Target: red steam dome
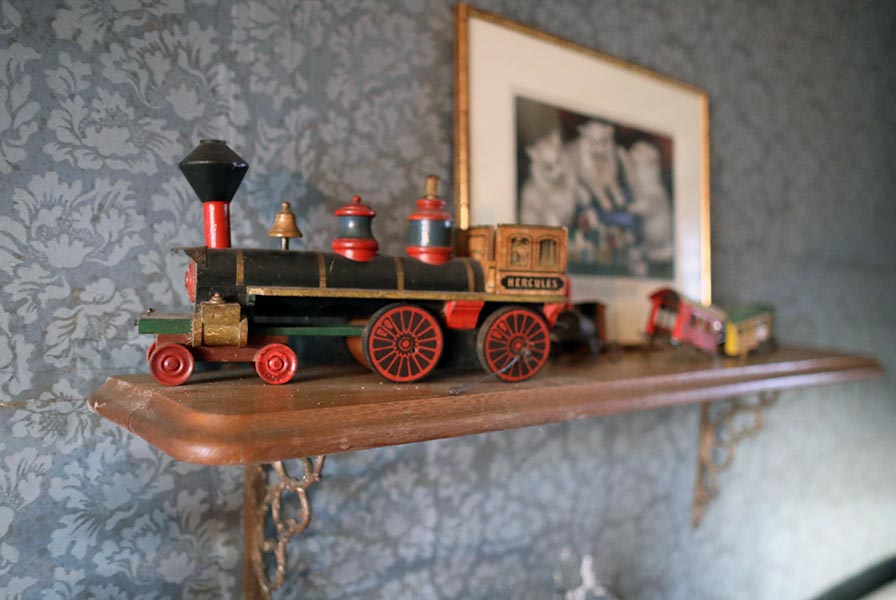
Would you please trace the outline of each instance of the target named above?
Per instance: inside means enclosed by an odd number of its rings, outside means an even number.
[[[335,214],[338,219],[337,237],[332,243],[333,251],[352,260],[364,262],[368,261],[375,257],[378,251],[378,243],[371,231],[372,220],[376,215],[375,211],[366,205],[361,203],[361,196],[352,196],[351,202],[336,210]]]

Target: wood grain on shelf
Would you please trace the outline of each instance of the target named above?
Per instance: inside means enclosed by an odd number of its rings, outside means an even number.
[[[871,357],[796,348],[783,348],[747,360],[716,359],[674,351],[624,353],[616,362],[603,357],[600,363],[552,364],[530,381],[514,384],[488,381],[456,396],[448,395],[449,388],[481,377],[477,372],[440,374],[420,384],[390,384],[354,366],[301,369],[292,384],[277,386],[264,384],[248,369],[197,374],[190,383],[176,388],[159,385],[148,375],[110,377],[87,401],[94,411],[138,435],[176,459],[203,464],[248,464],[408,443],[699,402],[763,391],[832,383],[881,375],[884,369]]]

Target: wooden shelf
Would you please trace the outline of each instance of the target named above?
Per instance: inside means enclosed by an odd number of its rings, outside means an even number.
[[[203,464],[251,464],[451,437],[712,400],[767,391],[839,382],[881,375],[884,369],[871,357],[797,348],[783,348],[745,361],[712,358],[675,351],[627,352],[614,361],[604,358],[600,363],[552,364],[530,381],[518,384],[487,382],[454,397],[448,388],[480,378],[481,372],[441,374],[420,384],[393,385],[356,366],[301,369],[293,383],[285,386],[264,385],[250,370],[198,373],[189,384],[174,388],[160,386],[148,375],[111,377],[87,400],[91,409],[141,437],[176,459]]]

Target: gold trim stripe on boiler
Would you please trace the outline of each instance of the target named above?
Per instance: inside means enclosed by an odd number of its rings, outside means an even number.
[[[326,267],[326,263],[324,255],[318,251],[317,256],[319,276],[319,288],[327,288]]]
[[[242,250],[237,250],[235,256],[235,285],[240,286],[244,285],[244,255]]]
[[[396,256],[395,255],[394,260],[396,266],[397,284],[397,290],[403,291],[405,286],[405,274],[403,269],[403,265],[400,257]]]
[[[509,303],[529,303],[533,304],[567,302],[566,294],[529,294],[437,291],[421,290],[393,290],[342,288],[331,288],[325,289],[305,287],[265,286],[251,286],[246,288],[247,295],[263,296],[344,298],[395,299],[427,301],[438,301],[467,300]]]

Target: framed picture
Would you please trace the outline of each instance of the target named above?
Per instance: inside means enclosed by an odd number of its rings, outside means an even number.
[[[649,311],[648,293],[667,285],[694,299],[710,304],[708,97],[704,91],[662,75],[460,3],[457,8],[456,118],[456,221],[462,229],[479,224],[524,223],[566,226],[568,231],[569,269],[574,301],[599,300],[607,305],[607,331],[611,341],[639,343]]]

